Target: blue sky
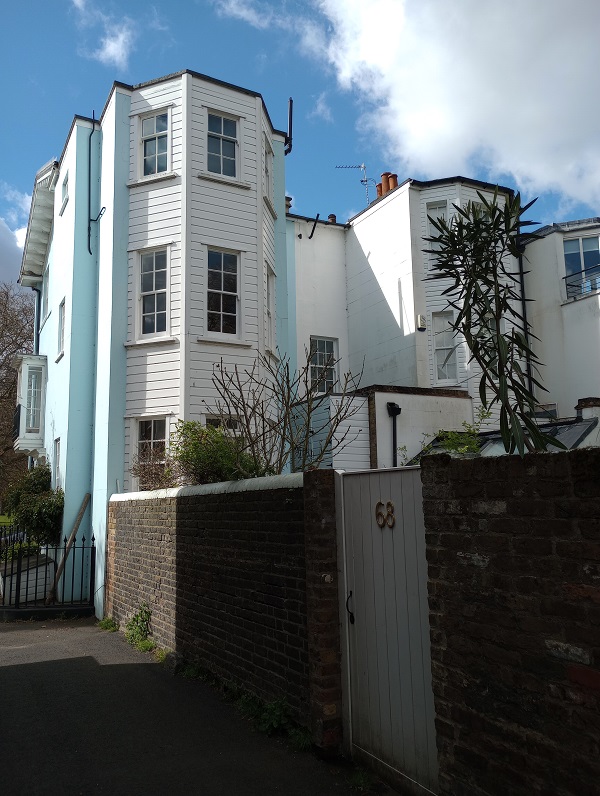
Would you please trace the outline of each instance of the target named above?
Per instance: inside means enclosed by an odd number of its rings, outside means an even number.
[[[4,5],[0,44],[0,68],[5,114],[0,136],[4,155],[0,167],[0,281],[16,279],[34,175],[43,164],[60,154],[74,114],[99,116],[114,79],[133,84],[188,68],[258,91],[263,94],[275,127],[286,128],[288,96],[294,97],[294,149],[286,161],[286,186],[296,212],[307,216],[335,214],[343,221],[366,206],[360,171],[335,166],[366,164],[368,178],[377,179],[383,170],[397,172],[400,180],[410,177],[426,179],[460,174],[520,188],[525,199],[540,197],[532,216],[543,223],[600,215],[600,111],[593,86],[600,71],[600,4],[589,0],[456,0],[278,0],[179,0],[147,2],[136,0],[27,0]]]

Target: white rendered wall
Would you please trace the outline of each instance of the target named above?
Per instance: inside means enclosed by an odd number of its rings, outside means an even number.
[[[387,412],[387,402],[394,402],[403,410],[396,420],[397,426],[398,465],[417,455],[432,437],[436,436],[439,430],[462,430],[463,421],[471,423],[473,418],[472,399],[461,397],[385,392],[375,393],[375,414],[377,449],[377,468],[393,467],[392,421]]]
[[[557,402],[560,417],[569,417],[575,414],[574,408],[579,398],[600,396],[600,293],[594,292],[567,300],[564,284],[565,271],[563,247],[564,234],[558,231],[528,245],[526,252],[526,295],[532,302],[528,303],[528,315],[535,334],[540,340],[532,340],[532,346],[544,366],[541,370],[541,381],[549,392],[537,391],[537,398],[540,403]],[[581,237],[600,234],[599,228],[593,229],[572,230],[567,237]]]
[[[339,374],[345,374],[350,368],[348,349],[348,327],[346,309],[345,229],[340,226],[317,223],[312,239],[308,240],[314,222],[296,218],[293,224],[296,272],[297,324],[297,359],[299,369],[306,361],[306,352],[310,350],[310,337],[315,336],[338,340]],[[360,365],[353,372],[360,372]]]
[[[369,208],[353,221],[346,237],[348,331],[350,366],[353,371],[360,371],[364,360],[365,366],[362,385],[375,384],[417,386],[417,376],[415,342],[415,315],[411,244],[411,228],[409,206],[409,189],[407,185],[399,188]]]

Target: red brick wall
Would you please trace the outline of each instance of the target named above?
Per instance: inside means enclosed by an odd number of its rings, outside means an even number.
[[[337,576],[334,476],[330,470],[305,473],[304,488],[238,491],[210,494],[180,495],[175,498],[117,501],[110,503],[107,549],[106,613],[123,624],[145,600],[152,610],[151,630],[156,641],[186,659],[197,662],[224,679],[232,679],[268,701],[285,697],[298,719],[312,726],[314,743],[325,749],[337,748],[341,740],[341,682]]]
[[[469,460],[452,459],[444,455],[424,458],[422,470],[428,562],[433,681],[436,707],[441,792],[458,796],[469,794],[584,796],[600,794],[600,448],[572,452]]]

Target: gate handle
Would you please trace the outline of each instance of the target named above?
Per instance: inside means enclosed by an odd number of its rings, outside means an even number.
[[[349,602],[352,596],[352,591],[351,589],[347,597],[346,604],[346,610],[349,615],[349,620],[350,624],[354,624],[355,620],[354,613],[350,610],[349,606]]]

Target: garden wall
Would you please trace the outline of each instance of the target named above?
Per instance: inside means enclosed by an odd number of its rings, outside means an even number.
[[[455,796],[485,794],[598,796],[600,785],[600,449],[489,459],[460,460],[441,455],[423,459],[422,473],[427,544],[433,680],[436,708],[441,792]]]
[[[196,662],[222,678],[234,681],[268,701],[284,697],[299,720],[311,726],[315,743],[326,749],[337,748],[341,739],[341,690],[334,484],[332,470],[296,475],[112,497],[109,505],[105,613],[123,625],[145,600],[152,610],[151,630],[155,640],[186,660]]]

